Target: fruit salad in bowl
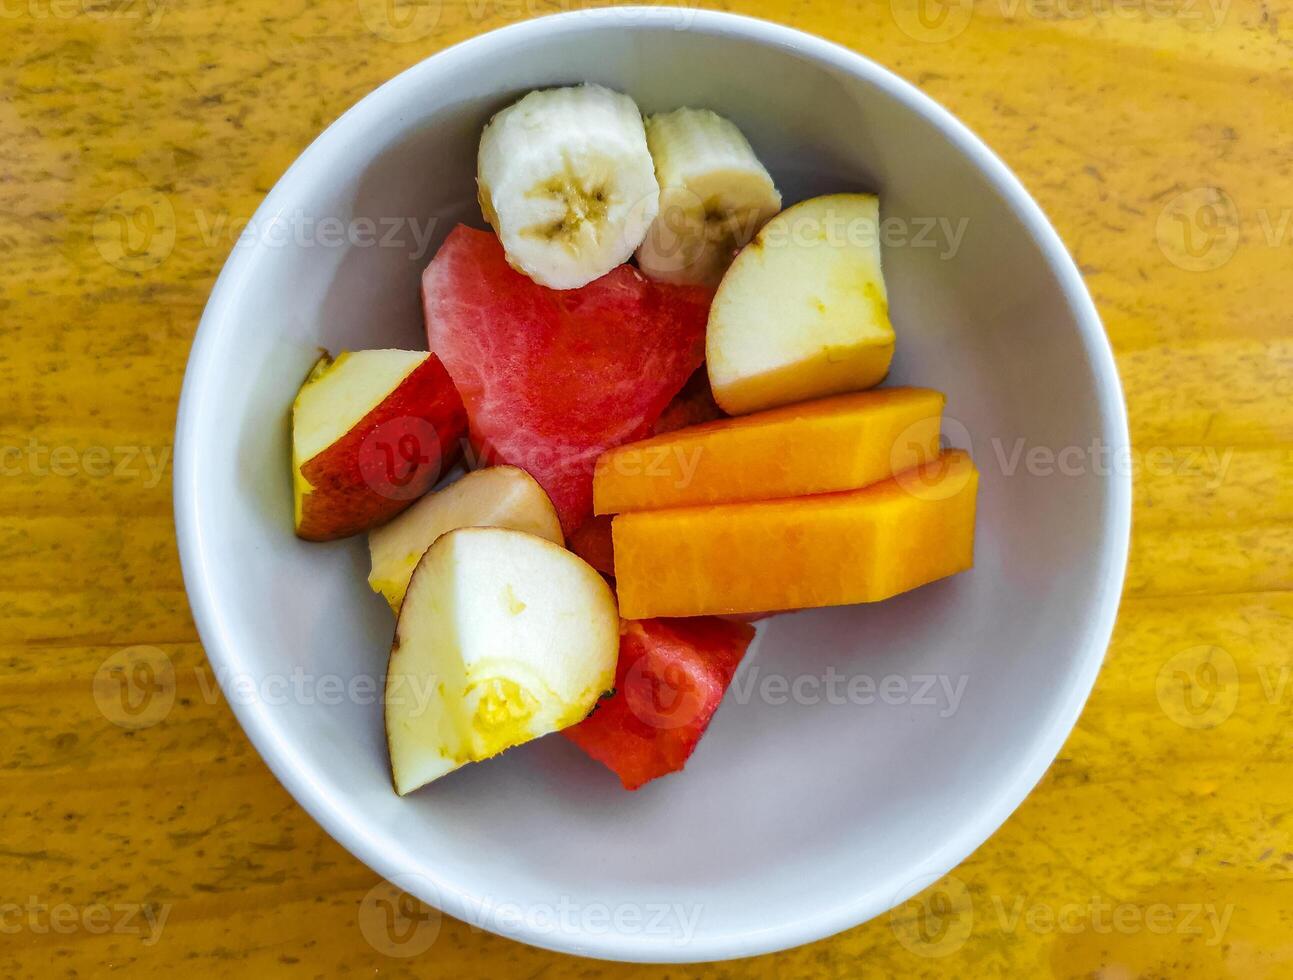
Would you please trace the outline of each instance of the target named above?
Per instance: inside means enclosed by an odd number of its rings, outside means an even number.
[[[1112,357],[1077,270],[1028,193],[973,135],[911,86],[854,53],[777,25],[690,9],[588,11],[522,23],[444,50],[374,91],[321,135],[273,188],[222,272],[194,342],[177,424],[176,523],[189,598],[211,667],[250,739],[293,796],[355,855],[418,899],[486,930],[581,955],[665,963],[751,955],[816,939],[892,909],[946,872],[996,830],[1054,759],[1094,680],[1112,627],[1126,551],[1128,480],[1094,467],[1057,477],[1029,466],[1032,447],[1126,446],[1126,430]],[[329,238],[274,233],[285,220],[307,229],[325,220],[355,233]]]
[[[461,224],[450,232],[421,277],[428,351],[364,350],[320,357],[295,399],[292,461],[296,534],[317,542],[369,531],[371,582],[397,615],[386,680],[385,722],[394,788],[404,795],[463,766],[559,730],[633,789],[686,766],[756,631],[740,619],[788,610],[881,601],[972,567],[977,473],[968,454],[940,448],[941,393],[918,387],[883,387],[896,344],[883,275],[879,201],[873,193],[820,195],[784,209],[774,180],[736,124],[707,108],[684,107],[644,117],[631,97],[600,85],[582,84],[532,91],[491,118],[480,137],[476,187],[486,231]],[[661,420],[699,407],[706,421],[674,428]],[[405,692],[434,685],[435,697],[411,704]],[[450,471],[459,478],[438,491],[431,485]],[[465,455],[474,464],[464,476],[453,470]]]

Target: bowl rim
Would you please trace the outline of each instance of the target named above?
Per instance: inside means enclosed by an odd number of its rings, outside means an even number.
[[[343,113],[300,154],[262,201],[251,220],[256,227],[273,219],[292,184],[335,146],[347,142],[366,117],[380,112],[425,74],[449,72],[482,56],[499,41],[535,41],[611,24],[622,30],[678,28],[680,14],[686,13],[688,32],[712,36],[733,36],[784,49],[867,82],[934,125],[998,192],[1042,253],[1074,318],[1093,374],[1104,439],[1115,454],[1129,451],[1130,441],[1123,395],[1110,343],[1077,267],[1042,210],[1002,160],[952,114],[907,81],[855,51],[783,24],[725,12],[654,6],[628,6],[572,11],[520,21],[473,37],[436,52],[388,80]],[[831,909],[769,928],[695,936],[686,946],[664,943],[641,934],[541,932],[521,921],[513,932],[484,927],[529,945],[570,954],[627,962],[674,963],[714,961],[774,952],[825,938],[884,914],[955,868],[1001,827],[1041,779],[1073,729],[1094,684],[1110,640],[1120,602],[1130,538],[1132,479],[1123,467],[1111,472],[1100,547],[1098,609],[1081,640],[1079,667],[1013,781],[979,805],[978,814],[915,869],[887,903],[872,892]],[[214,338],[233,304],[258,250],[234,250],[221,270],[196,331],[184,377],[177,416],[173,480],[174,516],[183,577],[194,621],[208,659],[217,667],[235,660],[219,603],[215,600],[200,519],[202,489],[196,477],[200,456],[194,437],[215,366]],[[357,858],[387,880],[411,877],[389,856],[387,843],[364,826],[361,814],[344,800],[327,796],[303,769],[265,705],[255,699],[226,698],[244,731],[280,783],[325,831]],[[472,922],[493,922],[479,913],[487,901],[460,884],[431,878],[420,894],[415,882],[405,889],[456,918]]]

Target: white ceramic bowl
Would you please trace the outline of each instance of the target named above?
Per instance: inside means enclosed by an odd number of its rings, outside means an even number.
[[[1073,726],[1100,666],[1118,604],[1128,542],[1130,497],[1124,408],[1111,351],[1077,270],[1041,212],[1004,165],[956,120],[911,86],[852,52],[781,26],[728,15],[667,8],[620,9],[531,20],[443,51],[388,82],[345,114],[302,155],[267,197],[216,284],[192,349],[178,421],[174,501],[186,586],[207,653],[250,738],[288,790],[335,838],[376,871],[446,912],[531,944],[597,957],[642,961],[693,961],[758,954],[824,937],[886,911],[959,863],[1004,821],[1044,773]],[[763,624],[741,675],[686,770],[631,793],[564,739],[554,736],[461,771],[404,800],[391,792],[380,707],[369,684],[384,674],[393,618],[367,586],[364,539],[319,546],[294,539],[288,460],[290,403],[318,348],[424,347],[418,275],[438,242],[457,219],[478,223],[473,180],[477,136],[489,115],[530,88],[592,79],[632,94],[648,113],[685,104],[711,107],[739,122],[791,201],[822,191],[877,189],[893,231],[884,259],[899,347],[891,380],[945,390],[950,441],[972,448],[982,472],[975,569],[883,604],[787,615]]]

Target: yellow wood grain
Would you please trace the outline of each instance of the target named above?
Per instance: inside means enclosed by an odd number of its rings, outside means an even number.
[[[894,913],[822,943],[754,961],[671,970],[592,963],[529,949],[445,918],[429,950],[416,957],[365,936],[363,902],[378,882],[299,810],[256,756],[211,682],[180,584],[169,510],[172,426],[183,365],[206,295],[242,223],[287,164],[338,114],[381,81],[445,45],[515,19],[579,6],[582,0],[228,0],[6,0],[0,7],[0,776],[0,976],[336,975],[565,977],[1096,976],[1293,977],[1293,779],[1293,594],[1293,321],[1286,295],[1293,252],[1293,9],[1283,0],[739,0],[724,7],[797,25],[858,49],[915,82],[981,133],[1034,192],[1077,258],[1100,308],[1123,375],[1136,454],[1135,534],[1123,608],[1106,666],[1079,725],[1045,780],[1000,832],[948,878]],[[172,673],[155,678],[169,711],[146,728],[122,728],[91,684],[100,665],[139,645],[164,655]],[[145,243],[118,235],[111,215],[143,206],[156,220]]]

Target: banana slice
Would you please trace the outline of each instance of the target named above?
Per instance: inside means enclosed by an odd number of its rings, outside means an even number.
[[[781,197],[769,174],[735,124],[709,110],[685,108],[650,117],[646,123],[647,138],[660,186],[660,211],[636,255],[640,266],[651,277],[672,282],[717,284],[737,250],[749,242],[764,223],[781,209]]]
[[[642,241],[659,209],[659,190],[639,108],[630,97],[594,84],[532,92],[494,116],[483,132],[478,154],[478,189],[482,212],[502,241],[509,263],[538,283],[556,289],[577,289],[626,261]]]

